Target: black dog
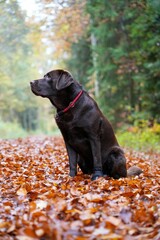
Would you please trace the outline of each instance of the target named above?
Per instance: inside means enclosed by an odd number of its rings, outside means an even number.
[[[56,121],[59,128],[60,129],[64,139],[69,157],[70,171],[70,176],[75,176],[77,173],[77,163],[84,174],[92,174],[92,180],[93,180],[104,175],[110,176],[116,179],[127,176],[126,161],[123,150],[119,146],[111,125],[101,112],[96,103],[88,94],[77,81],[75,81],[69,72],[62,70],[54,70],[48,73],[41,79],[30,82],[32,91],[36,95],[48,98],[57,110]],[[142,171],[138,168],[133,167],[133,172],[130,168],[130,175],[137,175]]]

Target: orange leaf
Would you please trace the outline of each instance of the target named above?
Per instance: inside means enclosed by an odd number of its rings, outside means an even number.
[[[17,195],[22,196],[26,196],[27,195],[27,191],[26,188],[22,187],[20,187],[16,193]]]

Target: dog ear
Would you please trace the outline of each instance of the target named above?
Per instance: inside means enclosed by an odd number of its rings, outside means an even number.
[[[61,90],[66,88],[71,85],[74,81],[72,76],[69,72],[62,70],[58,70],[58,72],[59,76],[56,84],[56,88],[57,90]]]

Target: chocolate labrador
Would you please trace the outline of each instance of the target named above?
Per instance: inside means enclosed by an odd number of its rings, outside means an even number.
[[[82,87],[77,81],[75,81],[71,74],[67,71],[58,69],[49,72],[41,79],[35,80],[30,83],[33,94],[43,97],[48,98],[56,109],[57,109],[56,122],[63,136],[69,158],[70,172],[70,176],[75,176],[77,173],[77,163],[84,174],[92,174],[92,181],[102,176],[107,175],[116,179],[127,176],[126,161],[123,150],[120,148],[111,125],[102,113],[96,103]],[[136,169],[133,173],[138,174]],[[130,175],[132,175],[132,170],[130,170]]]

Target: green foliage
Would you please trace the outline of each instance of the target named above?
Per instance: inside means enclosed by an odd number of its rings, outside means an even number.
[[[17,122],[20,126],[26,130],[36,129],[36,124],[35,124],[38,120],[38,114],[36,109],[38,104],[36,100],[31,93],[29,81],[35,78],[41,64],[41,60],[37,60],[36,56],[37,47],[39,47],[39,55],[43,49],[42,44],[36,44],[37,36],[40,36],[35,29],[36,24],[29,27],[29,23],[26,22],[25,14],[21,10],[18,4],[17,0],[12,0],[8,1],[0,1],[0,26],[1,24],[0,33],[0,98],[0,113],[1,117],[4,122]],[[40,58],[43,59],[43,53]]]
[[[121,145],[124,147],[131,148],[140,151],[147,151],[145,152],[151,151],[155,151],[160,152],[160,124],[155,124],[151,127],[147,127],[146,121],[144,121],[140,123],[141,127],[138,125],[136,123],[134,127],[129,127],[122,130],[117,133],[117,137],[119,141],[120,145]]]
[[[77,66],[80,66],[81,74],[87,74],[89,80],[95,71],[97,79],[92,79],[98,82],[99,90],[99,94],[98,101],[102,110],[109,118],[115,126],[120,123],[133,123],[138,116],[148,119],[152,118],[159,120],[160,116],[160,60],[160,41],[160,17],[158,9],[160,9],[159,1],[142,1],[114,1],[94,0],[92,1],[87,1],[86,7],[86,11],[90,16],[89,26],[86,30],[83,41],[86,39],[86,43],[90,49],[89,59],[86,56],[86,44],[84,48],[81,38],[76,44],[76,48],[72,48],[72,53],[69,62],[74,59],[74,63],[72,66],[73,72],[77,72]],[[81,60],[85,58],[85,67]],[[80,56],[77,50],[80,49]],[[86,72],[86,65],[89,69]],[[91,41],[94,37],[94,42]]]
[[[78,44],[76,43],[73,44],[71,50],[71,59],[70,57],[68,61],[66,61],[67,70],[68,68],[75,78],[83,84],[87,84],[88,80],[88,77],[90,73],[89,71],[92,67],[92,59],[91,55],[90,42],[87,37],[82,37],[84,38],[81,38]],[[85,55],[84,53],[85,51]]]
[[[1,109],[0,113],[4,120],[8,120],[13,121],[16,119],[16,112],[20,112],[25,110],[25,105],[29,99],[28,93],[26,91],[28,83],[27,77],[29,72],[30,65],[28,52],[32,45],[26,39],[29,30],[26,25],[24,16],[20,10],[17,1],[13,0],[11,1],[7,1],[1,2],[0,15],[0,26],[1,24],[0,33],[0,51],[1,49],[0,58],[0,76],[1,86],[0,90],[1,100]]]
[[[139,126],[139,123],[155,120],[160,121],[160,2],[157,0],[124,1],[89,0],[79,5],[84,12],[80,11],[72,14],[73,20],[70,19],[71,15],[64,15],[66,9],[74,7],[73,1],[67,0],[58,8],[58,15],[53,18],[41,19],[27,19],[25,13],[21,11],[17,0],[9,0],[7,1],[0,1],[0,108],[1,121],[0,123],[1,137],[25,136],[25,131],[38,133],[40,128],[44,134],[52,133],[53,127],[46,120],[49,115],[49,111],[45,105],[46,103],[33,95],[30,90],[29,81],[38,78],[40,74],[52,69],[55,63],[63,63],[72,74],[79,81],[95,95],[100,107],[115,127],[122,127],[124,124],[129,125],[134,124],[134,132],[126,129],[120,133],[120,141],[126,146],[130,141],[134,147],[139,148],[142,146],[152,148],[154,144],[158,149],[157,143],[159,143],[159,135],[151,130],[150,128]],[[78,17],[78,13],[89,15],[89,21],[84,17],[88,24],[81,25],[84,31],[82,36],[82,30],[79,25],[79,30],[81,34],[76,35],[78,32],[74,31],[74,20],[82,19]],[[54,4],[48,4],[53,2],[57,5],[57,1],[39,1],[42,11],[47,9],[48,14],[53,13]],[[63,29],[67,22],[67,26],[72,26],[72,34],[62,35],[58,33],[58,29]],[[56,49],[56,43],[64,38],[66,45]],[[56,35],[54,32],[54,24],[62,24],[57,26]],[[54,21],[57,16],[61,16],[61,21]],[[57,59],[60,54],[62,52],[62,59]],[[75,41],[73,40],[75,35],[77,36]],[[67,45],[67,54],[65,51]],[[61,8],[63,10],[60,15]]]

